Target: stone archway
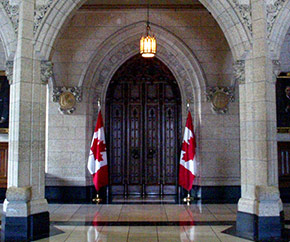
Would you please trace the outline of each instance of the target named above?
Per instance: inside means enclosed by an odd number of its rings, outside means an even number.
[[[290,26],[289,21],[290,23],[290,1],[289,1],[285,3],[284,4],[277,17],[273,25],[272,26],[271,33],[269,33],[269,40],[270,42],[269,47],[271,52],[272,58],[272,59],[279,60],[280,58],[281,49],[286,35],[288,30]],[[283,4],[282,0],[279,4]]]
[[[3,3],[1,3],[0,6],[0,26],[0,37],[2,41],[5,52],[6,58],[6,60],[13,60],[15,51],[16,51],[17,39],[15,32],[15,30],[4,8]]]
[[[245,26],[241,20],[235,9],[229,1],[230,0],[216,0],[218,1],[201,0],[200,2],[204,5],[213,16],[223,31],[231,49],[235,60],[242,59],[250,46],[250,38]],[[36,44],[36,50],[46,59],[50,58],[54,44],[58,36],[61,32],[62,27],[67,23],[81,5],[87,1],[85,0],[61,0],[54,3],[47,12],[40,27],[39,27],[35,36]]]
[[[97,107],[97,100],[101,100],[103,113],[105,111],[105,101],[108,86],[114,74],[121,65],[130,58],[138,54],[139,48],[139,41],[140,35],[143,31],[144,21],[124,28],[120,32],[121,34],[117,33],[103,43],[96,51],[88,67],[83,74],[84,78],[80,80],[79,84],[84,90],[84,101],[89,108],[87,108],[87,123],[93,124]],[[206,80],[202,68],[191,50],[177,37],[165,29],[155,25],[151,25],[154,33],[159,36],[158,41],[158,53],[157,57],[169,68],[176,80],[181,93],[182,107],[182,117],[183,127],[186,120],[186,103],[190,101],[190,108],[194,117],[194,126],[199,130],[201,115],[201,108],[202,102],[205,102],[205,96]],[[92,131],[87,128],[88,138]],[[197,139],[199,138],[199,133],[196,133]],[[88,147],[91,140],[87,140]]]
[[[96,107],[97,103],[96,100],[100,99],[104,103],[108,86],[112,77],[118,68],[127,60],[138,53],[139,47],[139,39],[144,27],[144,22],[141,22],[125,27],[105,41],[95,52],[92,58],[89,62],[89,66],[84,71],[82,75],[85,77],[79,81],[79,86],[82,86],[84,91],[88,93],[86,102],[90,105],[94,105],[93,110],[97,110]],[[199,123],[200,117],[201,102],[205,101],[204,95],[206,86],[206,80],[202,68],[192,51],[177,37],[165,29],[152,24],[153,31],[159,36],[158,41],[158,52],[157,56],[170,70],[173,74],[176,80],[181,92],[182,103],[185,104],[190,101],[192,110],[195,115],[196,125]],[[183,105],[182,115],[184,123],[186,116],[186,106]]]

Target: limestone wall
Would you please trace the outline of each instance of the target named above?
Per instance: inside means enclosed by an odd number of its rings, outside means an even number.
[[[0,40],[0,70],[3,71],[5,70],[5,64],[6,60],[5,53],[1,39]]]
[[[121,28],[146,19],[146,10],[105,10],[97,11],[79,10],[67,25],[57,40],[52,58],[54,64],[55,86],[77,86],[84,75],[84,69],[90,61],[96,49],[109,37]],[[77,105],[77,109],[75,113],[69,116],[60,114],[57,109],[58,105],[52,102],[52,88],[50,88],[48,111],[47,169],[46,185],[84,185],[91,182],[86,169],[87,158],[96,112],[90,103],[86,103],[88,99],[84,97],[82,103]],[[236,101],[230,104],[229,111],[226,115],[213,114],[210,103],[206,101],[205,88],[201,88],[201,110],[193,110],[196,114],[195,119],[198,140],[199,170],[201,179],[195,182],[204,185],[236,185],[240,183],[239,146],[239,121],[238,88],[236,85]],[[151,10],[150,15],[150,21],[173,33],[185,43],[194,53],[205,74],[207,86],[233,86],[232,69],[233,60],[231,52],[223,33],[211,15],[205,10],[198,11],[184,10]],[[88,95],[90,87],[85,87],[83,94]]]
[[[281,67],[281,71],[284,72],[290,72],[290,39],[290,27],[286,35],[282,46],[280,57]]]

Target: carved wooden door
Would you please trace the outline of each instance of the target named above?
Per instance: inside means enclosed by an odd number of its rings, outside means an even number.
[[[110,184],[112,195],[138,195],[142,196],[151,195],[175,195],[177,192],[177,175],[179,155],[181,124],[180,95],[178,87],[173,76],[167,67],[157,59],[147,59],[137,56],[127,61],[115,74],[108,89],[106,104],[106,129],[109,136],[108,142],[110,178]]]

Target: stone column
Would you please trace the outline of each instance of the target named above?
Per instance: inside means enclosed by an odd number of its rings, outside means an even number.
[[[256,0],[251,0],[252,14],[253,40],[252,52],[245,63],[245,84],[240,84],[240,107],[241,141],[241,182],[242,196],[238,203],[237,224],[237,233],[248,238],[260,240],[275,237],[281,237],[281,231],[282,229],[280,215],[282,211],[282,205],[278,188],[277,155],[276,128],[276,114],[275,83],[273,80],[273,68],[268,49],[267,36],[266,1]]]
[[[42,84],[40,76],[40,62],[34,52],[33,39],[33,31],[35,0],[22,0],[20,3],[20,8],[17,49],[14,61],[13,79],[10,88],[10,107],[8,175],[8,187],[5,201],[3,207],[2,227],[1,231],[5,241],[32,240],[49,235],[49,220],[48,205],[46,199],[44,199],[44,174],[45,152],[45,136],[46,86]]]

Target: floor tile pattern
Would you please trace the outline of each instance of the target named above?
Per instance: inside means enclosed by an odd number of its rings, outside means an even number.
[[[51,224],[51,237],[37,241],[49,242],[47,241],[64,242],[97,242],[95,241],[104,242],[144,242],[168,242],[235,242],[250,241],[245,239],[234,237],[221,232],[231,227],[236,218],[237,204],[205,204],[207,205],[196,204],[188,206],[184,205],[154,204],[145,204],[133,205],[129,204],[107,205],[70,205],[50,204],[49,208]],[[287,228],[290,228],[290,204],[284,204],[285,217],[287,221]]]

